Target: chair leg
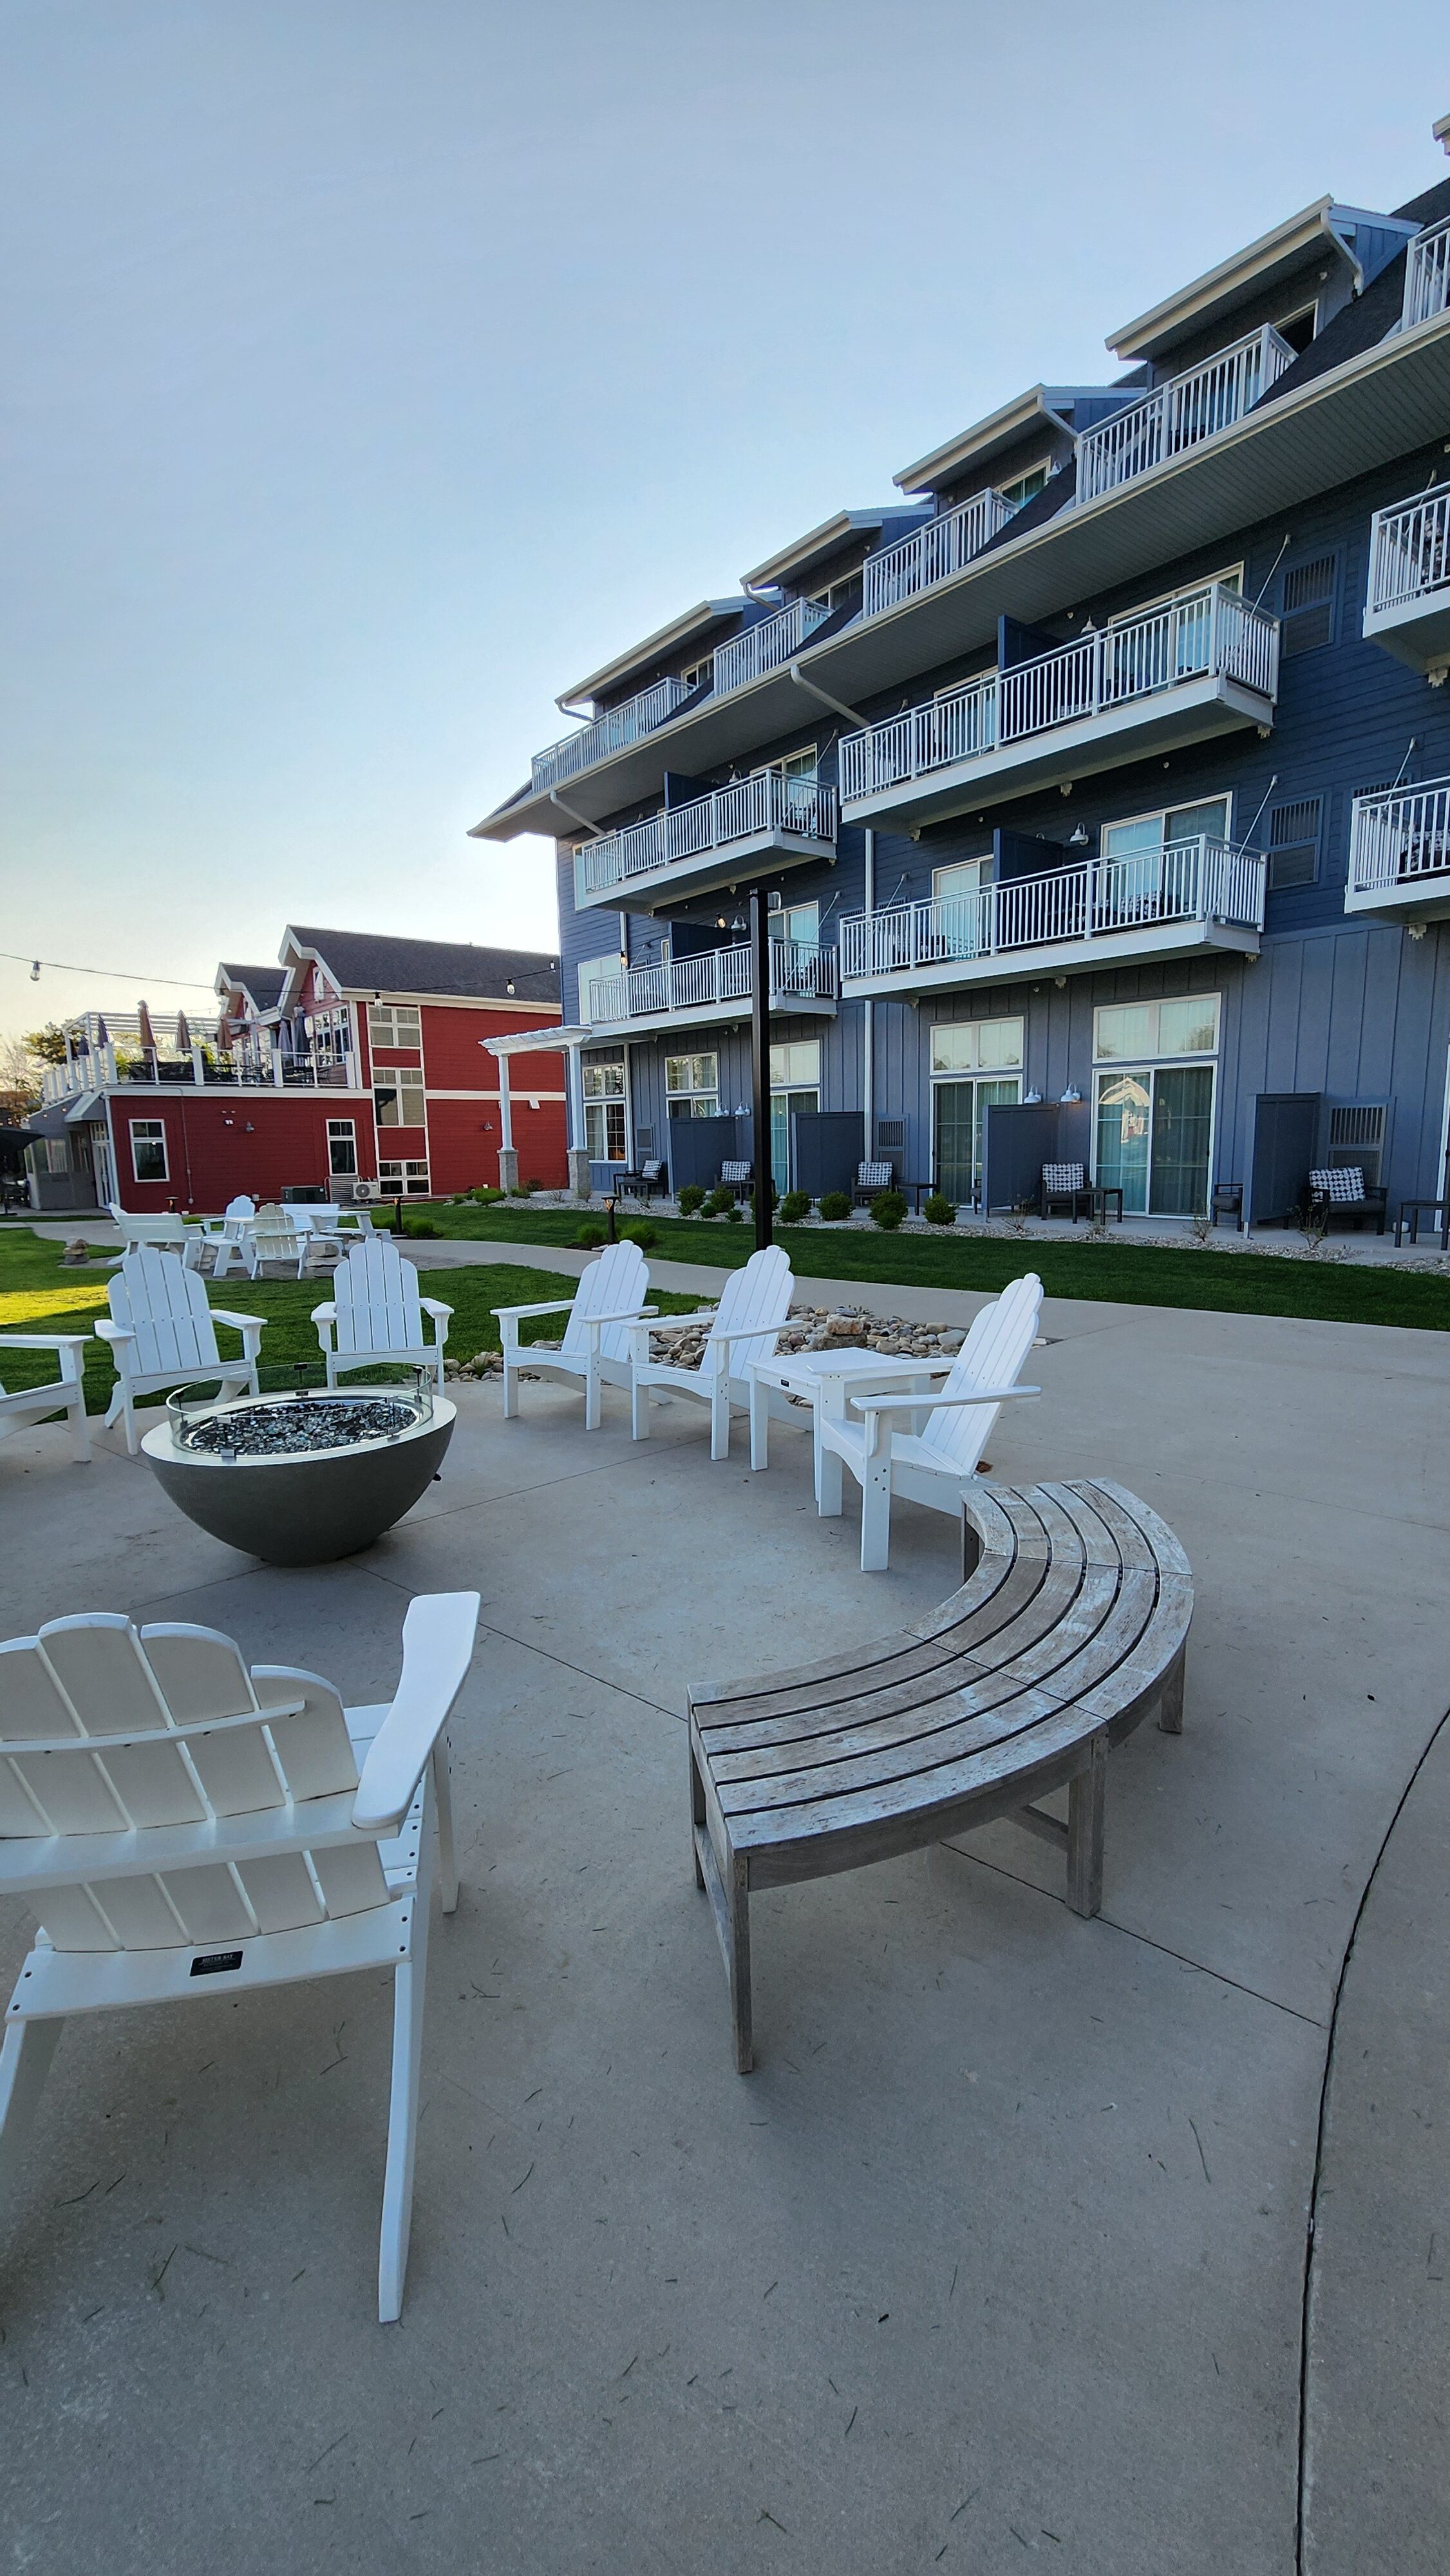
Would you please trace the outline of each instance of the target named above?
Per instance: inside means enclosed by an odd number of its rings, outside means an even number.
[[[1184,1695],[1186,1671],[1186,1640],[1165,1678],[1159,1706],[1158,1725],[1162,1731],[1174,1734],[1182,1734],[1184,1719]]]
[[[1069,1784],[1068,1851],[1067,1857],[1068,1901],[1075,1913],[1090,1918],[1100,1910],[1102,1895],[1105,1801],[1108,1744],[1106,1734],[1097,1734],[1090,1743],[1088,1767]]]
[[[861,1569],[865,1571],[887,1571],[889,1563],[891,1489],[891,1465],[889,1445],[881,1456],[867,1460],[864,1465],[862,1491]]]
[[[632,1380],[632,1437],[636,1442],[649,1437],[649,1395],[648,1388],[636,1373]]]
[[[38,2103],[64,2023],[60,2017],[30,2020],[18,2019],[9,2022],[0,2054],[0,2193],[8,2186],[22,2161]]]
[[[731,1414],[728,1377],[722,1374],[711,1389],[711,1442],[710,1453],[712,1461],[727,1460],[729,1453]]]
[[[516,1419],[519,1411],[517,1361],[512,1361],[507,1350],[504,1355],[503,1372],[503,1413],[505,1419]]]
[[[750,1464],[753,1471],[767,1470],[769,1465],[768,1390],[753,1376],[750,1383],[749,1414]]]
[[[441,1908],[446,1915],[456,1911],[459,1887],[455,1848],[451,1774],[451,1746],[446,1730],[437,1740],[432,1758],[433,1789],[437,1808],[438,1862]]]
[[[123,1381],[119,1391],[122,1398],[122,1411],[127,1451],[130,1456],[136,1456],[139,1450],[133,1398],[129,1381]]]
[[[77,1463],[90,1463],[92,1455],[83,1389],[79,1389],[67,1409],[73,1460]]]
[[[585,1429],[589,1431],[600,1429],[602,1417],[601,1396],[600,1355],[597,1349],[590,1353],[586,1366],[585,1381]]]
[[[825,1443],[817,1426],[815,1437],[817,1464],[817,1508],[819,1517],[841,1517],[844,1506],[843,1462],[839,1454]]]
[[[419,1847],[418,1875],[411,1915],[409,1956],[395,1968],[394,2025],[388,2140],[381,2224],[378,2291],[380,2323],[396,2322],[401,2313],[410,2239],[433,1860],[432,1820],[425,1811]]]

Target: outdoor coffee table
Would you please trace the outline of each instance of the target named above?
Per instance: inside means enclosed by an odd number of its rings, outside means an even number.
[[[749,1363],[751,1465],[754,1470],[768,1467],[768,1419],[771,1394],[794,1397],[811,1408],[815,1494],[821,1516],[838,1516],[842,1508],[841,1465],[839,1457],[823,1451],[818,1429],[822,1412],[843,1418],[851,1393],[922,1390],[924,1410],[929,1404],[933,1381],[950,1374],[956,1355],[929,1357],[883,1354],[855,1346],[781,1355]]]

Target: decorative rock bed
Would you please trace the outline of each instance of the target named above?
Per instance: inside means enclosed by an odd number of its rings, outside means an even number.
[[[796,1307],[776,1346],[782,1354],[840,1346],[870,1349],[884,1354],[929,1357],[955,1354],[965,1339],[965,1328],[941,1322],[876,1317],[859,1308]],[[706,1327],[702,1322],[700,1331],[651,1337],[651,1356],[669,1358],[682,1367],[696,1367],[703,1353]],[[479,1379],[502,1372],[501,1354],[481,1351],[473,1361],[445,1367],[449,1378]],[[557,1341],[533,1344],[540,1351],[558,1347]]]
[[[166,1422],[143,1437],[141,1449],[166,1492],[190,1518],[226,1543],[267,1562],[286,1566],[330,1562],[371,1544],[418,1500],[437,1473],[451,1437],[457,1409],[434,1393],[422,1371],[407,1393],[375,1387],[194,1402],[184,1394],[168,1399]]]

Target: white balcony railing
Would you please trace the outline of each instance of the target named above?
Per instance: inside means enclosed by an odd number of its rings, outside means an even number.
[[[1209,675],[1229,678],[1272,701],[1277,687],[1278,621],[1217,584],[1079,639],[1045,656],[993,673],[867,730],[843,736],[841,743],[841,795],[847,804],[1119,706],[1161,694]]]
[[[585,725],[582,729],[534,756],[531,764],[533,789],[543,792],[594,765],[659,727],[690,692],[682,679],[670,677]]]
[[[1349,891],[1364,894],[1450,875],[1450,778],[1415,788],[1355,799],[1352,808],[1349,867]]]
[[[1244,930],[1262,929],[1266,864],[1263,855],[1200,836],[1165,848],[991,884],[965,896],[915,903],[843,920],[840,931],[841,973],[846,983],[1040,947],[1084,943],[1109,934],[1184,921],[1216,921]]]
[[[616,977],[597,980],[590,988],[590,1024],[618,1024],[630,1019],[689,1016],[716,1005],[749,1002],[753,992],[752,952],[748,946],[734,946],[631,970]],[[837,957],[834,948],[771,940],[771,1007],[807,1007],[813,1002],[835,999],[837,988]]]
[[[1296,353],[1271,325],[1224,350],[1202,366],[1164,384],[1141,401],[1113,415],[1078,438],[1076,502],[1079,506],[1218,434],[1239,420],[1292,363]]]
[[[774,616],[757,623],[714,651],[713,663],[713,691],[717,698],[746,686],[785,664],[831,612],[818,603],[798,598]]]
[[[112,1085],[128,1082],[198,1087],[225,1083],[282,1088],[357,1088],[356,1058],[346,1050],[285,1046],[275,1029],[252,1028],[223,1046],[217,1021],[184,1021],[158,1012],[150,1016],[149,1039],[137,1015],[87,1013],[65,1024],[66,1061],[41,1070],[42,1105],[57,1105]]]
[[[1013,507],[990,489],[928,522],[911,536],[868,557],[864,566],[863,617],[870,618],[959,572],[1014,515]]]
[[[1406,330],[1442,314],[1450,304],[1450,218],[1409,245],[1402,322]]]
[[[1387,508],[1374,514],[1371,521],[1371,555],[1368,602],[1372,612],[1407,604],[1450,585],[1450,487],[1416,501]]]
[[[832,845],[836,837],[836,791],[811,779],[792,778],[768,770],[584,845],[576,853],[576,896],[582,903],[687,860],[773,830]]]

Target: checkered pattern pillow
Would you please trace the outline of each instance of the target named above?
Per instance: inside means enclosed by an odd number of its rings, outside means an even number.
[[[1085,1166],[1080,1162],[1070,1163],[1049,1163],[1043,1166],[1042,1180],[1044,1189],[1049,1192],[1065,1192],[1082,1190],[1085,1186]]]
[[[1336,1203],[1361,1203],[1365,1196],[1364,1174],[1361,1166],[1329,1167],[1310,1171],[1310,1187],[1315,1194]]]
[[[747,1161],[722,1161],[721,1170],[721,1181],[727,1185],[745,1182],[751,1178],[751,1166]]]
[[[864,1188],[889,1189],[893,1179],[893,1167],[889,1161],[863,1161],[858,1166],[858,1187]]]

